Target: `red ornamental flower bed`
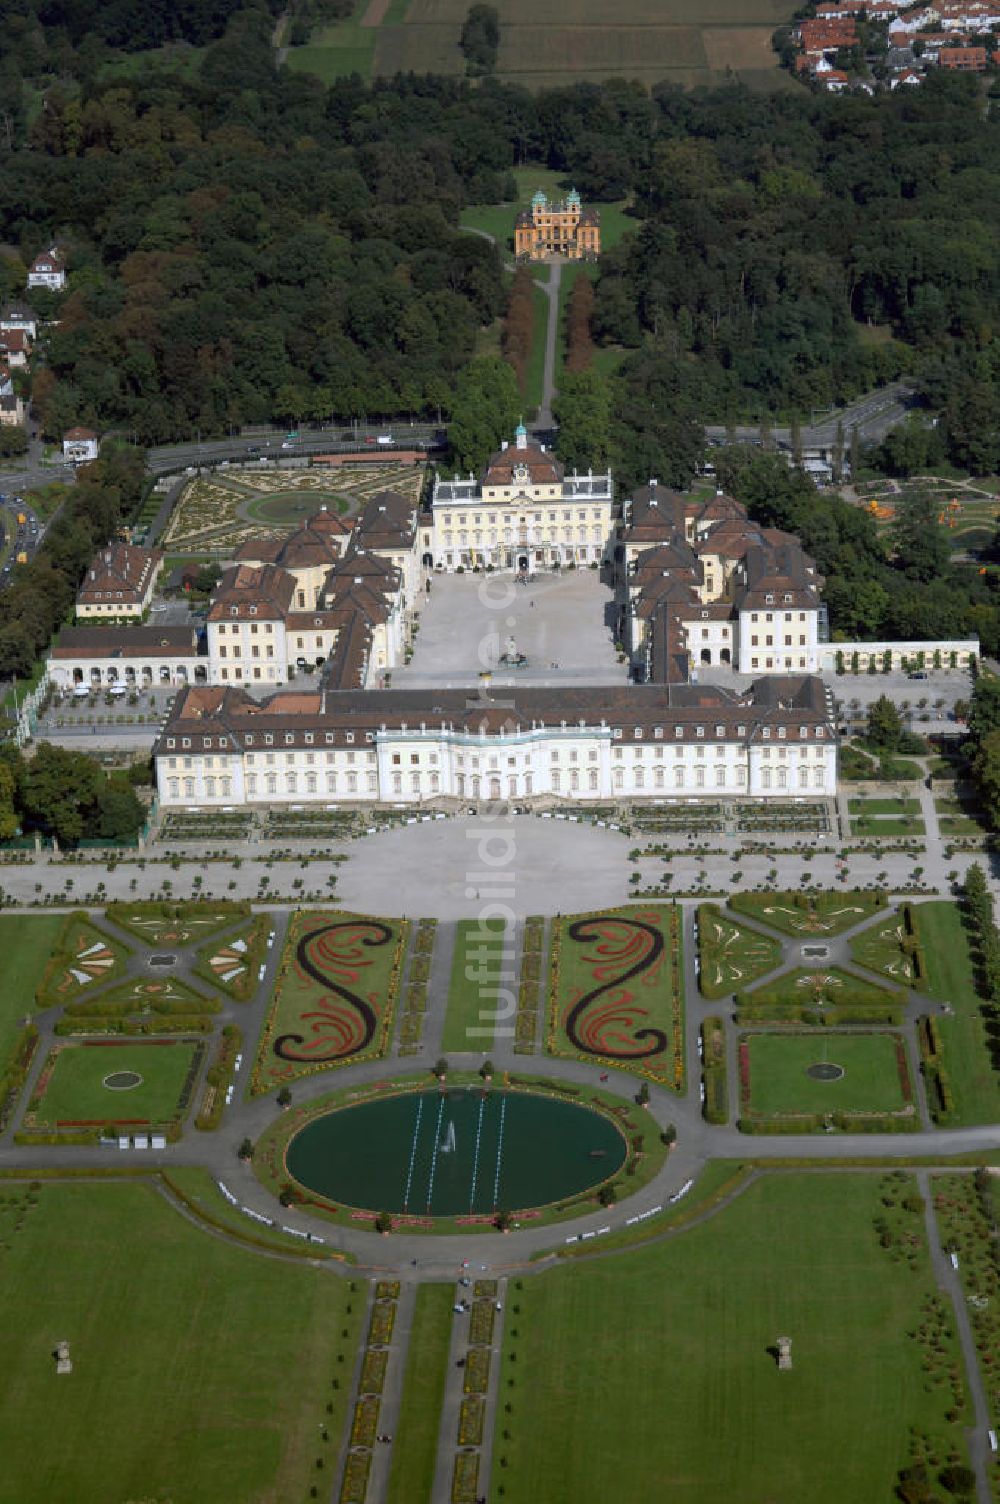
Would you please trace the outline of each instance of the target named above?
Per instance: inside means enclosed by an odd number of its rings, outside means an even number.
[[[912,1100],[912,1088],[906,1053],[905,1044],[902,1038],[897,1036],[895,1043],[896,1060],[902,1094],[905,1102],[909,1104]]]
[[[750,1072],[749,1045],[745,1042],[740,1042],[738,1054],[741,1096],[741,1100],[744,1107],[749,1107],[751,1085]]]

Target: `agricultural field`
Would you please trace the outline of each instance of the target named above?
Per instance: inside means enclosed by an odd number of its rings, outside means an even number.
[[[672,1089],[683,1090],[684,1080],[682,955],[679,910],[672,906],[647,905],[559,918],[552,923],[550,947],[549,1008],[546,1041],[547,1052],[643,1074]]]
[[[936,1293],[915,1186],[909,1177],[801,1173],[765,1174],[701,1225],[643,1249],[557,1268],[508,1286],[508,1309],[518,1313],[505,1324],[501,1384],[510,1404],[494,1447],[493,1497],[545,1499],[546,1504],[602,1504],[609,1499],[670,1499],[672,1504],[703,1504],[707,1500],[801,1501],[823,1504],[892,1498],[898,1470],[912,1463],[913,1428],[931,1434],[937,1453],[965,1459],[962,1427],[969,1418],[963,1383],[930,1383],[924,1365],[944,1374],[960,1357],[945,1308]],[[792,1337],[793,1370],[779,1373],[774,1355],[779,1334]],[[934,1325],[935,1351],[922,1324]]]
[[[711,0],[701,7],[692,0],[628,0],[611,14],[596,0],[577,0],[569,10],[557,0],[498,0],[500,31],[497,77],[536,90],[621,75],[650,85],[663,79],[684,86],[708,85],[734,75],[752,88],[787,88],[789,79],[778,70],[770,38],[778,25],[792,17],[793,7],[779,0]],[[288,49],[288,67],[317,74],[325,83],[357,71],[364,78],[407,72],[463,75],[466,67],[458,42],[468,10],[467,0],[359,0],[349,20],[315,28],[306,45]]]
[[[192,479],[179,495],[160,543],[170,556],[227,556],[245,542],[287,534],[324,506],[341,514],[355,513],[366,500],[389,487],[417,502],[424,474],[419,467],[393,467],[390,473],[384,465],[358,465],[346,470],[307,469],[281,472],[236,468]]]
[[[383,1055],[388,1048],[399,987],[401,961],[409,927],[406,921],[347,915],[339,911],[300,911],[291,917],[278,979],[253,1072],[252,1093],[266,1092],[311,1073]]]
[[[347,1280],[331,1279],[325,1270],[261,1257],[194,1228],[145,1183],[44,1183],[36,1190],[8,1181],[0,1199],[0,1254],[5,1290],[5,1361],[0,1379],[0,1504],[79,1504],[83,1500],[170,1499],[189,1504],[307,1499],[320,1451],[328,1468],[345,1419],[347,1387],[331,1388],[331,1381],[353,1357],[363,1303],[352,1299]],[[74,1373],[57,1378],[52,1352],[57,1339],[68,1340]]]

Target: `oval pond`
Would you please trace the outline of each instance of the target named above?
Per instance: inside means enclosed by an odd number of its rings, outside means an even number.
[[[528,1092],[484,1092],[473,1088],[418,1091],[335,1110],[314,1120],[292,1138],[285,1153],[288,1172],[297,1182],[330,1200],[359,1208],[420,1215],[453,1216],[540,1207],[591,1188],[618,1172],[626,1158],[626,1141],[610,1118],[585,1106]]]

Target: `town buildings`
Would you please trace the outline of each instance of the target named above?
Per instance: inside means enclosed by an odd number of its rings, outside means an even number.
[[[533,195],[530,208],[516,214],[514,235],[516,260],[534,261],[557,257],[573,260],[596,260],[601,248],[600,215],[597,209],[583,207],[579,193],[573,188],[562,201],[550,201],[541,189]]]
[[[98,551],[87,571],[77,595],[76,616],[78,620],[103,620],[108,621],[141,620],[149,608],[155,584],[163,564],[163,557],[160,552],[121,542],[113,542]]]
[[[65,288],[67,279],[64,259],[58,248],[54,247],[38,255],[28,269],[26,285],[28,289],[44,288],[54,291],[61,291]]]
[[[63,457],[72,464],[84,463],[97,459],[99,451],[99,436],[88,428],[78,426],[67,430],[62,439]]]

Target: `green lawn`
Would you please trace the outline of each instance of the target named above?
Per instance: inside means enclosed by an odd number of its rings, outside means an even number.
[[[844,1035],[824,1033],[816,1036],[765,1034],[748,1035],[751,1111],[763,1114],[835,1112],[895,1112],[905,1105],[897,1063],[895,1035]],[[817,1081],[806,1074],[808,1066],[825,1062],[842,1066],[845,1075],[837,1081]]]
[[[886,816],[871,818],[860,816],[852,819],[851,824],[852,834],[856,836],[874,837],[888,837],[921,836],[926,834],[924,820],[910,816],[895,818]]]
[[[385,1504],[413,1504],[430,1498],[432,1493],[452,1320],[453,1286],[423,1283],[417,1290],[399,1418],[394,1434],[392,1466]]]
[[[4,955],[3,984],[0,990],[0,1073],[9,1055],[22,1018],[32,1013],[35,1007],[35,996],[50,957],[57,946],[65,921],[61,915],[15,916],[0,917],[0,946]]]
[[[888,815],[901,816],[919,814],[921,808],[919,800],[908,798],[874,798],[856,797],[849,800],[849,813],[869,816]]]
[[[91,922],[84,912],[68,915],[62,922],[62,929],[54,941],[37,992],[38,1006],[45,1007],[74,1002],[94,991],[97,984],[120,978],[124,972],[129,953],[128,947]]]
[[[177,1114],[182,1091],[194,1058],[196,1046],[186,1041],[171,1040],[166,1043],[71,1044],[59,1048],[46,1086],[40,1078],[25,1126],[54,1128],[59,1123],[125,1122],[163,1124]],[[138,1073],[143,1083],[126,1090],[113,1090],[103,1084],[105,1076],[120,1072]]]
[[[609,1500],[649,1499],[661,1504],[699,1504],[723,1500],[750,1504],[837,1504],[891,1499],[898,1469],[907,1464],[910,1426],[924,1426],[942,1445],[964,1450],[960,1419],[950,1426],[943,1416],[951,1394],[925,1380],[922,1343],[908,1334],[936,1289],[926,1256],[920,1214],[898,1212],[914,1241],[914,1267],[879,1247],[872,1221],[883,1212],[878,1177],[847,1174],[767,1174],[709,1221],[665,1242],[608,1259],[564,1265],[510,1286],[505,1331],[501,1390],[512,1407],[497,1427],[491,1500],[544,1500],[546,1504],[605,1504]],[[792,1337],[794,1369],[779,1374],[771,1349],[780,1334]],[[945,1361],[959,1358],[951,1335],[944,1337]]]
[[[778,940],[761,934],[737,923],[715,904],[704,904],[698,908],[698,929],[700,968],[699,983],[702,994],[709,999],[717,999],[754,981],[779,965],[782,958],[782,947]]]
[[[925,989],[930,996],[949,1002],[955,1010],[951,1016],[938,1016],[944,1063],[954,1091],[955,1107],[948,1122],[958,1127],[996,1121],[1000,1107],[1000,1081],[990,1062],[981,1003],[976,993],[973,967],[967,935],[958,906],[950,901],[935,901],[914,906],[922,945],[930,975]]]
[[[898,988],[891,990],[833,967],[822,964],[810,969],[794,969],[739,997],[739,1016],[779,1019],[823,1006],[842,1014],[857,1011],[867,1017],[887,1015],[900,1007],[906,996]]]
[[[84,1501],[172,1500],[176,1504],[224,1504],[306,1499],[320,1451],[330,1469],[343,1425],[349,1376],[363,1303],[327,1271],[284,1263],[234,1247],[191,1226],[145,1184],[43,1184],[17,1231],[5,1206],[1,1263],[5,1295],[3,1368],[0,1377],[0,1504],[80,1504]],[[73,1375],[56,1377],[52,1351],[60,1338],[70,1342]],[[321,1423],[330,1435],[329,1445],[320,1441]]]
[[[487,205],[467,205],[461,212],[459,224],[484,231],[494,237],[503,252],[512,257],[514,218],[519,209],[528,207],[534,193],[540,189],[551,198],[561,199],[573,184],[571,177],[561,172],[534,166],[513,169],[519,194],[515,202]],[[627,214],[627,200],[586,205],[598,209],[601,215],[602,249],[608,250],[617,244],[625,233],[639,229],[641,221]],[[570,271],[575,277],[577,266],[564,266],[563,271],[564,283]]]
[[[398,989],[400,966],[409,925],[404,921],[353,915],[334,910],[297,911],[290,922],[277,983],[252,1074],[251,1093],[266,1092],[310,1073],[383,1055],[388,1047]]]
[[[797,937],[812,936],[823,938],[838,934],[876,913],[885,902],[880,896],[869,892],[847,891],[842,893],[826,892],[815,895],[788,892],[735,894],[730,900],[730,906],[736,911],[745,913],[772,928]]]
[[[558,918],[552,923],[549,965],[549,1004],[545,1046],[548,1053],[633,1071],[680,1092],[684,1084],[682,952],[679,911],[671,905],[646,904]]]
[[[357,0],[351,16],[345,21],[314,28],[307,45],[288,48],[286,65],[290,70],[314,74],[327,84],[355,72],[368,79],[372,73],[380,27],[360,25],[368,9],[368,0]],[[390,0],[382,25],[390,25],[403,22],[410,0]]]
[[[549,298],[537,283],[533,290],[533,322],[531,351],[526,365],[523,397],[527,409],[536,412],[541,405],[544,385],[544,359],[549,307]],[[547,274],[550,268],[544,268]]]
[[[884,975],[897,985],[914,986],[914,962],[904,947],[907,939],[903,916],[893,913],[881,919],[850,941],[851,958],[861,966]]]
[[[458,922],[450,980],[443,1036],[444,1052],[486,1051],[492,1046],[497,1013],[507,1016],[505,992],[514,995],[513,975],[516,959],[513,937],[508,940],[509,951],[504,965],[504,943],[507,938],[506,926],[502,920]]]

